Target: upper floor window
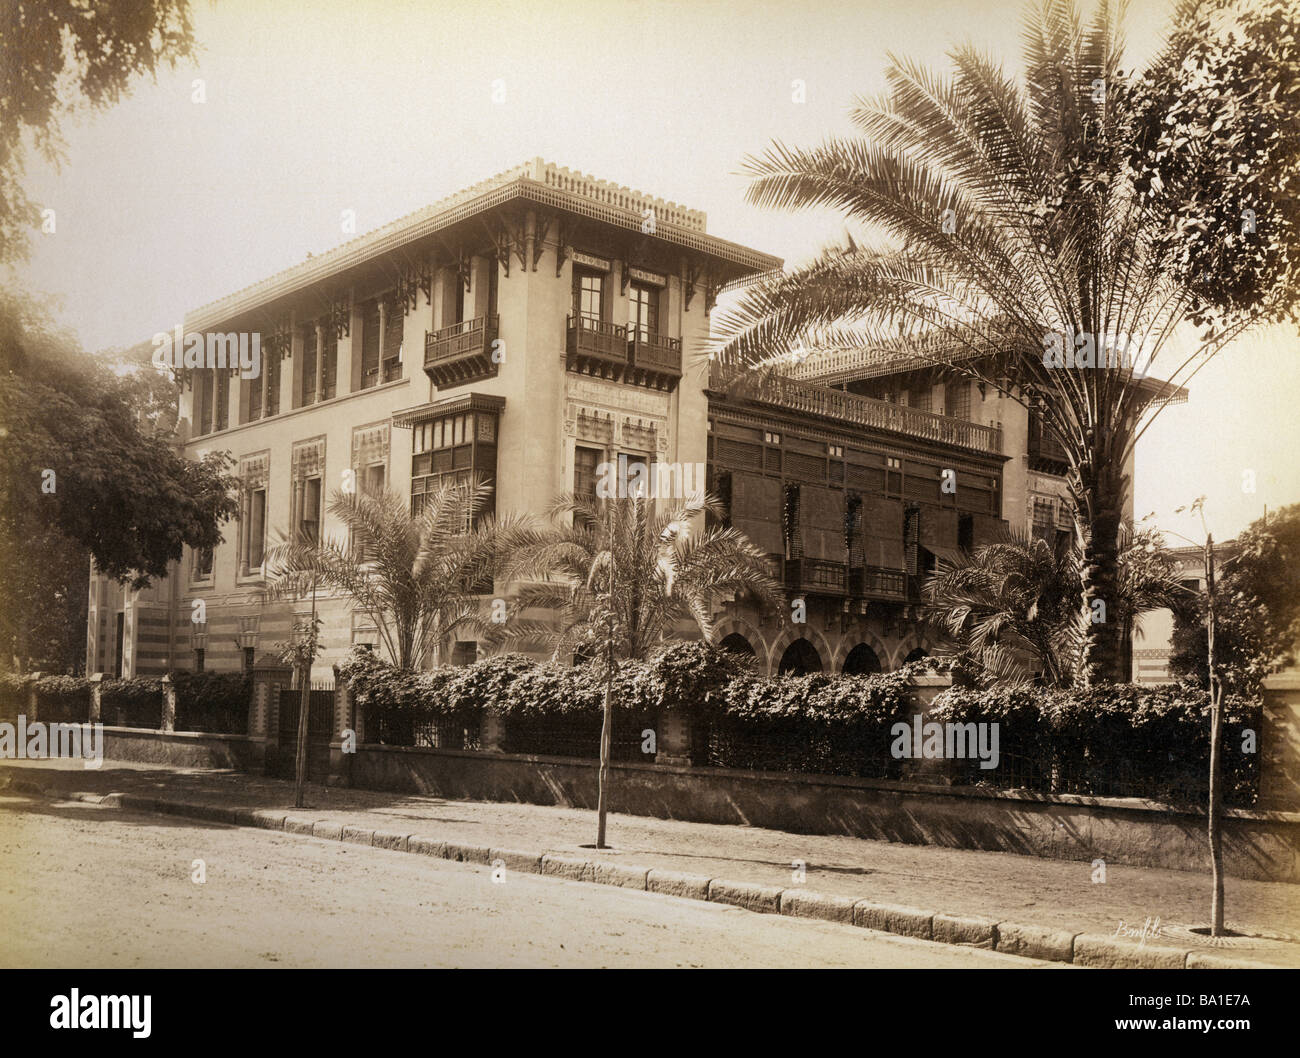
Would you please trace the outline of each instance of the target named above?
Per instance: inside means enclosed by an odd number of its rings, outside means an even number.
[[[266,503],[267,496],[265,486],[249,490],[246,508],[248,523],[244,544],[243,564],[245,571],[250,573],[260,571],[264,559]]]
[[[194,581],[206,581],[212,579],[214,570],[214,550],[210,548],[203,548],[194,552],[193,576]]]
[[[206,434],[212,432],[213,409],[213,372],[205,370],[197,373],[195,377],[194,392],[194,400],[199,409],[198,430],[199,434]]]
[[[918,566],[920,547],[920,527],[921,511],[919,507],[907,507],[904,513],[904,521],[903,536],[905,567],[908,574],[914,575],[918,574]]]
[[[574,492],[576,497],[594,505],[596,497],[597,468],[603,454],[600,450],[578,445],[575,449],[574,478]]]
[[[574,286],[574,317],[593,323],[598,323],[604,320],[604,305],[605,275],[599,272],[575,271]]]
[[[1053,539],[1055,520],[1055,505],[1051,499],[1036,497],[1033,501],[1032,527],[1032,535],[1050,543]]]
[[[378,384],[380,369],[380,306],[378,300],[372,300],[363,304],[361,318],[362,333],[361,354],[361,372],[360,389],[369,388]]]
[[[659,292],[657,288],[634,282],[629,289],[629,308],[628,331],[630,337],[634,337],[641,341],[647,341],[658,334],[659,329],[658,310]]]
[[[316,329],[314,325],[310,325],[305,328],[303,339],[301,369],[300,404],[304,406],[314,403],[317,399],[317,371],[318,357]]]
[[[338,355],[338,335],[332,326],[327,325],[323,332],[323,347],[320,352],[322,362],[320,371],[321,381],[319,400],[327,400],[333,398],[336,394],[337,363]]]
[[[387,304],[382,353],[382,377],[384,382],[393,381],[402,377],[403,372],[402,355],[404,332],[404,317],[401,304],[394,299]]]
[[[229,424],[229,404],[230,382],[231,376],[229,371],[218,369],[216,381],[216,400],[214,412],[214,430],[225,430]]]
[[[948,384],[946,389],[945,398],[945,411],[948,416],[967,420],[971,418],[970,384],[966,379]]]
[[[957,542],[958,548],[964,551],[971,551],[974,546],[974,520],[972,515],[959,515]]]
[[[305,479],[302,485],[303,489],[298,521],[298,531],[301,539],[315,543],[320,540],[321,507],[322,501],[322,483],[319,475]]]

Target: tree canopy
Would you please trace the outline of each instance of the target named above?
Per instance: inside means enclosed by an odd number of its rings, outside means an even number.
[[[51,161],[60,161],[62,145],[58,118],[79,102],[98,109],[116,104],[136,77],[155,74],[158,69],[192,55],[194,50],[188,0],[5,0],[0,5],[0,259],[22,255],[28,243],[28,229],[40,220],[21,183],[28,142]],[[77,94],[71,98],[63,91],[71,82]]]
[[[38,303],[0,291],[0,579],[9,655],[41,658],[39,623],[49,617],[41,597],[78,599],[69,616],[85,610],[84,577],[75,588],[66,582],[78,565],[86,571],[89,557],[103,573],[139,588],[168,573],[168,564],[182,558],[184,548],[208,549],[222,542],[222,525],[235,514],[234,479],[229,473],[231,458],[223,452],[192,461],[181,456],[172,427],[175,418],[161,411],[158,379],[143,378],[121,364],[83,353],[71,337],[54,329]]]

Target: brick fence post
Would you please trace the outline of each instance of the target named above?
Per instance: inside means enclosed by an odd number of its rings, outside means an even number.
[[[163,676],[161,681],[163,695],[162,702],[160,730],[167,732],[174,732],[176,719],[177,699],[176,687],[169,672]]]
[[[249,711],[249,734],[252,739],[250,769],[266,771],[274,767],[276,756],[279,750],[279,701],[281,689],[290,685],[292,678],[292,669],[268,655],[254,662],[252,677],[252,698]]]
[[[1300,812],[1300,672],[1288,671],[1268,677],[1264,683],[1258,750],[1260,754],[1258,808],[1266,810]]]
[[[659,713],[657,737],[657,750],[654,760],[654,764],[686,766],[691,764],[692,737],[691,725],[688,717],[682,710],[671,707],[665,707]]]
[[[100,722],[102,713],[102,700],[104,673],[98,672],[88,676],[91,686],[91,694],[88,721],[92,723]]]
[[[350,787],[352,780],[351,771],[356,747],[360,744],[362,735],[360,718],[354,718],[355,709],[349,686],[340,673],[338,667],[334,666],[334,698],[333,729],[329,748],[330,758],[329,771],[326,781],[328,786]],[[352,751],[345,750],[344,739],[349,730],[352,734]]]
[[[27,717],[29,723],[39,720],[39,706],[37,684],[42,677],[44,673],[36,672],[31,674],[28,690]]]
[[[480,732],[480,752],[501,753],[505,736],[505,719],[493,706],[489,705],[484,710]]]
[[[934,699],[942,692],[952,686],[952,681],[949,676],[931,675],[916,675],[911,678],[908,699],[910,713],[903,719],[911,725],[915,716],[920,715],[924,727]],[[921,746],[912,746],[913,757],[903,762],[901,776],[904,780],[933,783],[937,781],[950,784],[959,767],[957,762],[945,758],[929,759],[920,756]]]

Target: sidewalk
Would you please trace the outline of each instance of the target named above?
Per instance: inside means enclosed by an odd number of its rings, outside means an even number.
[[[1073,961],[1123,966],[1125,952],[1140,950],[1137,942],[1117,935],[1121,922],[1139,932],[1147,919],[1160,920],[1161,936],[1146,941],[1139,962],[1153,963],[1165,947],[1197,953],[1188,965],[1219,959],[1300,967],[1300,943],[1233,938],[1215,945],[1184,930],[1207,920],[1211,885],[1209,875],[1107,864],[1105,883],[1094,883],[1092,864],[1013,855],[610,814],[607,835],[611,850],[594,850],[595,812],[554,807],[464,801],[309,786],[304,810],[293,809],[293,784],[234,772],[175,769],[157,765],[106,761],[100,770],[86,770],[76,761],[5,761],[0,767],[0,785],[18,793],[35,784],[47,795],[120,793],[146,799],[206,807],[208,820],[234,820],[232,810],[270,810],[275,816],[256,823],[311,833],[313,820],[323,824],[316,833],[370,843],[369,830],[386,832],[379,843],[412,847],[431,852],[437,842],[464,847],[433,853],[485,863],[488,850],[518,850],[523,856],[506,858],[507,869],[538,869],[538,856],[559,857],[545,873],[611,881],[620,865],[693,876],[685,880],[661,874],[659,891],[725,900],[760,909],[834,917],[857,901],[900,906],[897,913],[878,908],[848,920],[908,934],[979,944],[993,922],[1007,924],[999,949],[1070,961],[1069,936],[1076,935]],[[1300,936],[1300,885],[1226,879],[1227,921],[1232,928]],[[819,913],[803,892],[832,896]],[[748,883],[744,892],[728,895],[724,882]],[[1065,943],[1065,956],[1043,951]],[[795,861],[804,863],[804,878],[796,878]],[[987,920],[953,925],[949,918]],[[124,808],[142,807],[130,797]],[[239,821],[254,824],[246,811]]]

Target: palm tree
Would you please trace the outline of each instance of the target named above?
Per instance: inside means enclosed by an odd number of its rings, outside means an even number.
[[[590,500],[570,494],[558,498],[548,513],[553,524],[545,530],[515,530],[502,536],[503,576],[510,582],[520,582],[513,600],[514,613],[541,608],[557,615],[554,621],[510,620],[501,630],[504,637],[546,643],[558,658],[588,652],[607,643],[612,614],[615,654],[619,659],[646,660],[664,643],[674,639],[679,624],[692,621],[706,641],[713,642],[716,603],[744,592],[766,607],[774,605],[777,587],[769,572],[766,556],[737,529],[715,525],[698,532],[696,527],[706,514],[722,515],[718,500],[698,494],[669,507],[639,496]]]
[[[982,681],[1015,684],[1028,683],[1036,672],[1050,686],[1068,685],[1072,674],[1071,653],[1072,631],[1078,627],[1077,594],[1078,578],[1073,556],[1053,549],[1044,540],[1017,532],[1008,532],[1005,540],[975,548],[964,565],[945,564],[925,583],[926,617],[955,641],[960,655],[968,659],[981,674]]]
[[[1081,679],[1086,620],[1076,607],[1081,587],[1081,555],[1076,547],[1055,549],[1040,538],[1009,530],[1001,541],[975,548],[964,563],[945,564],[925,585],[927,617],[953,639],[959,651],[979,671],[984,682],[1026,684],[1033,679],[1052,687],[1070,686]],[[1187,593],[1178,582],[1176,565],[1155,530],[1135,531],[1130,523],[1121,523],[1117,593],[1107,615],[1125,630],[1125,641],[1140,631],[1140,616],[1154,609],[1184,607]]]
[[[693,621],[706,641],[715,640],[714,609],[719,600],[745,592],[765,606],[773,606],[777,587],[768,572],[765,556],[738,530],[720,526],[696,529],[706,514],[722,515],[717,499],[697,494],[674,506],[656,504],[641,495],[592,501],[569,494],[558,499],[550,511],[553,524],[548,530],[518,529],[502,535],[505,579],[520,582],[512,606],[515,616],[539,608],[555,614],[553,622],[517,617],[500,626],[500,637],[552,645],[556,658],[579,655],[598,661],[606,684],[598,782],[598,848],[605,847],[607,793],[613,722],[612,684],[619,660],[644,660],[670,639],[681,622]]]
[[[412,515],[405,499],[395,492],[334,492],[327,509],[345,525],[347,535],[317,539],[302,537],[276,546],[267,558],[274,596],[303,596],[316,586],[345,595],[373,621],[385,652],[400,669],[419,669],[432,655],[444,659],[449,643],[462,633],[480,633],[486,628],[478,597],[491,589],[495,540],[498,528],[487,516],[492,488],[476,481],[444,484],[426,495],[421,512]]]
[[[746,161],[749,201],[769,209],[835,208],[852,222],[882,231],[888,241],[829,248],[808,265],[755,283],[718,320],[710,353],[722,378],[765,373],[817,346],[898,351],[973,378],[1033,410],[1066,450],[1078,532],[1083,542],[1082,615],[1115,601],[1125,463],[1152,418],[1217,351],[1248,327],[1277,315],[1279,294],[1266,290],[1239,314],[1218,314],[1205,293],[1213,285],[1178,265],[1196,230],[1173,242],[1166,236],[1178,212],[1133,171],[1148,152],[1150,103],[1139,76],[1123,72],[1118,5],[1102,0],[1086,25],[1074,0],[1043,0],[1025,21],[1023,85],[970,44],[953,51],[954,72],[938,74],[892,56],[882,97],[858,100],[850,115],[862,138],[835,138],[809,150],[776,145]],[[1122,627],[1109,620],[1086,623],[1082,673],[1087,681],[1119,677]],[[1178,72],[1188,41],[1179,38],[1154,59],[1151,70]],[[1226,253],[1250,256],[1255,249],[1229,232]],[[1183,22],[1205,5],[1189,0],[1178,8]],[[1158,365],[1168,382],[1142,378]]]

